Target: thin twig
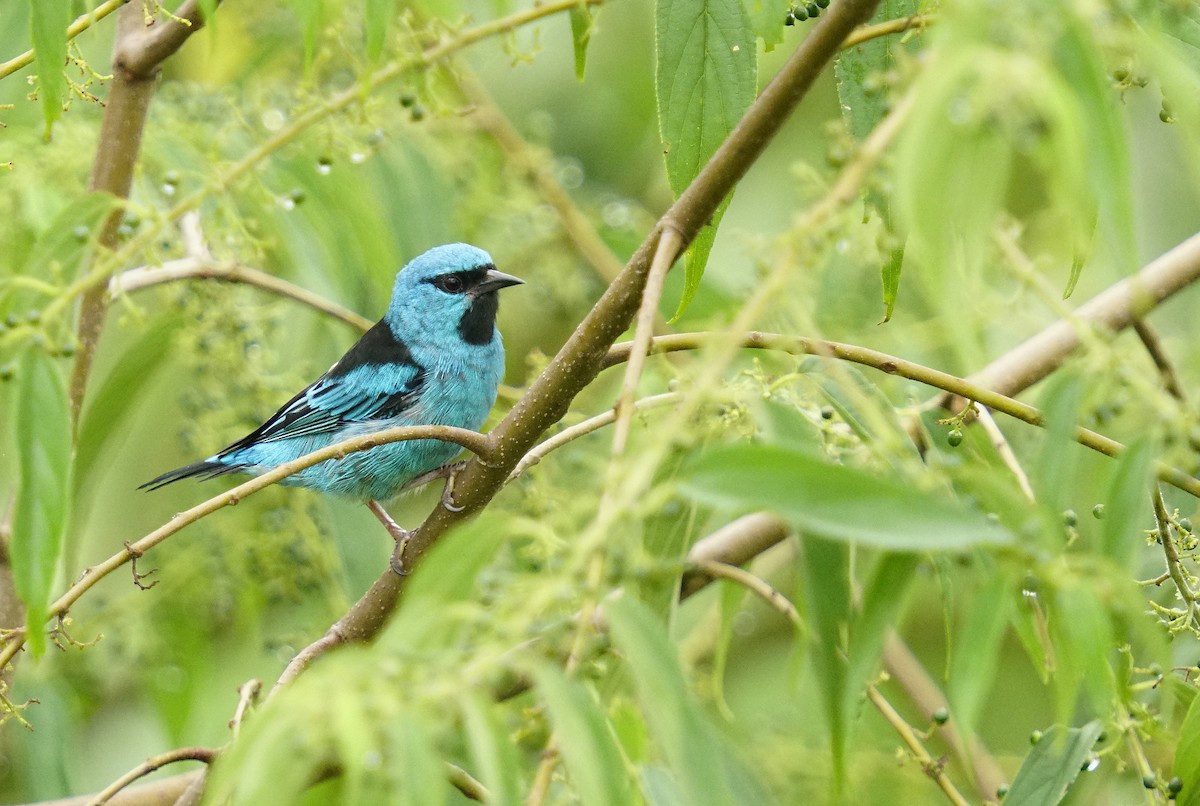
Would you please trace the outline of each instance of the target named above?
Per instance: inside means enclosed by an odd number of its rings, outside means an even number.
[[[975,415],[981,427],[988,436],[994,449],[1015,477],[1022,492],[1031,503],[1036,501],[1035,495],[1028,477],[1000,428],[986,406],[975,406]]]
[[[910,379],[946,391],[945,399],[956,397],[973,401],[1035,426],[1044,426],[1042,413],[1034,407],[985,387],[972,380],[976,375],[965,379],[900,358],[864,347],[837,342],[753,331],[740,334],[707,333],[703,332],[674,334],[653,338],[651,353],[699,349],[715,342],[719,344],[731,342],[748,349],[769,349],[798,354],[805,354],[834,358],[872,367],[885,373]],[[1073,438],[1082,445],[1110,457],[1118,456],[1126,449],[1123,444],[1087,428],[1076,427]],[[1158,462],[1155,469],[1159,479],[1196,497],[1200,497],[1200,480],[1181,470]],[[631,344],[627,342],[612,346],[604,361],[604,366],[609,367],[627,359]]]
[[[1181,403],[1186,404],[1187,398],[1172,361],[1164,348],[1155,331],[1143,317],[1133,319],[1133,328],[1159,372],[1165,389]]]
[[[313,642],[291,659],[285,669],[272,688],[269,697],[273,697],[280,690],[291,682],[304,671],[319,657],[345,641],[334,625],[325,635]]]
[[[107,0],[91,11],[77,17],[67,28],[67,39],[71,40],[93,25],[118,9],[130,0]],[[0,64],[0,80],[32,63],[35,57],[35,51],[31,49],[5,62]]]
[[[1152,493],[1152,504],[1159,540],[1164,553],[1168,573],[1185,605],[1185,609],[1180,616],[1183,627],[1191,628],[1197,614],[1197,594],[1191,584],[1185,571],[1171,532],[1171,523],[1161,491],[1156,487]]]
[[[262,688],[262,681],[258,679],[251,679],[238,687],[238,702],[234,715],[229,724],[233,738],[236,739],[240,731],[241,725],[245,717],[256,703]]]
[[[295,473],[324,461],[341,459],[346,455],[389,443],[417,439],[436,439],[456,443],[477,455],[486,456],[491,452],[493,443],[488,436],[461,428],[428,426],[400,426],[342,441],[283,464],[175,516],[172,520],[100,563],[87,569],[79,579],[49,607],[48,618],[57,618],[65,614],[76,601],[102,579],[135,557],[140,556],[178,531],[213,512],[233,504]],[[0,650],[0,669],[7,665],[24,644],[25,635],[14,635]]]
[[[873,25],[866,25],[857,29],[845,39],[842,45],[842,49],[850,49],[873,39],[914,29],[922,29],[935,22],[935,16],[931,14],[918,14],[908,17],[889,20]]]
[[[950,801],[957,806],[969,806],[968,802],[961,794],[945,774],[943,768],[944,760],[934,760],[912,728],[877,689],[873,684],[867,688],[867,694],[872,703],[897,732],[927,775],[932,778]]]
[[[627,364],[623,384],[615,409],[617,413],[614,435],[612,455],[614,460],[623,456],[627,445],[637,388],[652,338],[654,325],[665,282],[666,275],[681,251],[683,243],[679,230],[667,223],[662,229],[651,264],[636,321],[635,334]]]
[[[365,331],[373,324],[370,320],[321,296],[280,278],[257,269],[233,263],[223,263],[196,257],[187,257],[166,262],[156,267],[147,266],[131,269],[110,278],[108,289],[109,299],[161,284],[192,279],[210,279],[250,285],[280,296],[294,300],[340,320],[353,327]]]
[[[689,562],[689,570],[714,579],[722,579],[738,584],[762,598],[766,603],[781,613],[798,629],[803,629],[803,622],[794,604],[783,594],[764,579],[736,565],[709,560],[701,560]]]
[[[101,806],[116,794],[130,784],[156,770],[173,763],[190,760],[210,763],[217,753],[216,749],[199,747],[187,747],[174,750],[152,757],[125,774],[88,801],[89,806]]]

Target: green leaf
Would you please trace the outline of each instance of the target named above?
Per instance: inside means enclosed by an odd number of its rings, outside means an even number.
[[[1074,440],[1075,429],[1083,399],[1083,380],[1075,374],[1057,374],[1050,379],[1040,401],[1044,417],[1045,435],[1034,472],[1034,487],[1042,504],[1054,512],[1062,512],[1068,505],[1081,454]]]
[[[897,299],[904,257],[904,247],[902,246],[890,251],[888,259],[881,268],[881,275],[882,295],[885,308],[884,316],[880,324],[888,323],[893,315]]]
[[[440,806],[446,802],[448,791],[441,761],[435,754],[423,728],[416,719],[403,716],[385,722],[391,753],[396,760],[388,766],[393,775],[391,793],[397,806]]]
[[[956,633],[951,650],[948,685],[948,692],[955,718],[965,731],[970,731],[976,723],[982,706],[995,678],[1012,600],[1012,583],[1005,575],[992,573],[990,580],[970,597],[960,628]]]
[[[843,636],[850,610],[849,547],[844,544],[808,535],[804,541],[803,566],[808,618],[812,628],[813,656],[829,729],[835,789],[840,790],[845,778],[847,674],[843,643]]]
[[[575,72],[579,82],[584,79],[586,65],[587,51],[592,31],[594,17],[588,5],[582,2],[577,6],[573,7],[569,13],[574,53]]]
[[[114,434],[124,432],[120,427],[136,404],[143,401],[144,397],[130,392],[143,387],[168,354],[171,343],[171,335],[178,327],[178,322],[172,317],[162,317],[142,333],[123,354],[95,392],[89,395],[81,419],[77,449],[76,466],[83,471],[77,474],[76,481],[81,483],[92,469],[105,473],[104,463],[99,461],[103,448]]]
[[[1195,697],[1191,702],[1179,731],[1179,738],[1176,746],[1173,772],[1185,782],[1185,786],[1175,801],[1176,806],[1200,806],[1200,697]]]
[[[1129,568],[1133,562],[1134,554],[1145,542],[1139,528],[1151,521],[1150,508],[1151,482],[1157,450],[1153,440],[1145,438],[1132,442],[1117,460],[1105,506],[1101,547],[1105,555],[1113,559],[1120,567]]]
[[[709,451],[682,474],[682,489],[703,503],[737,509],[770,509],[807,530],[835,539],[900,551],[937,550],[960,551],[979,544],[1000,544],[1012,541],[1009,532],[951,498],[949,493],[939,494],[923,492],[906,480],[885,478],[782,447],[749,444],[722,446]]]
[[[10,552],[15,587],[26,609],[26,639],[34,657],[39,657],[45,648],[45,627],[51,590],[62,554],[71,498],[71,438],[66,385],[60,368],[41,351],[31,349],[22,358],[16,404],[16,436],[19,473]]]
[[[66,277],[77,273],[79,263],[84,259],[102,221],[120,202],[116,197],[106,192],[95,191],[86,194],[59,211],[47,228],[40,236],[24,263],[23,272],[31,276],[45,276],[57,267]],[[85,228],[88,234],[81,238],[76,234],[79,227]]]
[[[469,694],[462,698],[461,706],[474,764],[478,772],[477,778],[491,793],[497,804],[517,804],[522,800],[519,782],[520,762],[516,754],[516,747],[492,712],[495,706],[486,702],[479,695]]]
[[[50,140],[53,124],[62,114],[62,108],[66,98],[66,83],[64,75],[67,55],[67,28],[70,22],[70,4],[61,0],[30,0],[31,22],[31,37],[34,49],[37,74],[37,93],[42,105],[46,140]]]
[[[896,50],[905,48],[898,36],[883,36],[874,38],[839,53],[834,68],[838,94],[842,112],[850,131],[860,141],[871,132],[887,112],[891,101],[887,93],[879,88],[881,77],[894,67]],[[881,0],[870,24],[910,17],[918,13],[919,9],[917,0]]]
[[[1050,623],[1054,646],[1060,650],[1058,655],[1061,671],[1055,678],[1059,718],[1064,719],[1078,709],[1081,690],[1093,714],[1099,716],[1111,713],[1118,698],[1116,679],[1108,656],[1117,644],[1110,615],[1112,600],[1098,596],[1090,580],[1073,579],[1055,590],[1055,605]]]
[[[629,596],[624,596],[605,604],[614,642],[623,655],[636,686],[638,697],[653,735],[658,739],[670,764],[674,779],[688,806],[717,806],[733,802],[722,753],[698,705],[690,696],[679,664],[665,631],[643,604]]]
[[[660,133],[664,147],[668,181],[676,196],[683,192],[728,135],[754,100],[756,89],[756,44],[741,0],[658,0],[656,14],[656,92]],[[726,199],[713,217],[713,222],[699,233],[685,257],[685,288],[677,317],[696,293]]]
[[[366,0],[364,12],[364,34],[366,55],[370,63],[377,64],[381,56],[386,39],[387,32],[395,12],[395,0]]]
[[[306,76],[311,75],[316,47],[316,42],[324,20],[324,0],[294,0],[293,5],[303,27],[304,61]]]
[[[584,806],[622,806],[632,801],[628,784],[629,776],[614,742],[614,736],[593,698],[581,683],[569,679],[556,668],[543,664],[533,668],[533,675],[540,693],[544,697],[559,739],[559,745],[565,766],[574,784],[575,794]]]
[[[1053,806],[1060,803],[1079,774],[1103,729],[1102,723],[1097,720],[1088,723],[1080,728],[1068,728],[1057,724],[1044,731],[1041,739],[1026,756],[1004,800],[1005,806]]]
[[[846,683],[848,704],[861,695],[878,665],[886,636],[902,615],[904,602],[911,587],[919,560],[919,555],[902,553],[883,553],[877,560],[870,579],[864,588],[860,610],[850,625]]]
[[[729,195],[720,203],[707,224],[695,236],[684,255],[684,286],[680,301],[670,321],[675,322],[689,307],[699,289],[705,268],[714,243],[718,226],[731,200]]]
[[[782,43],[785,27],[785,18],[791,4],[790,0],[744,0],[747,14],[753,32],[763,40],[765,52],[771,52],[777,44]]]

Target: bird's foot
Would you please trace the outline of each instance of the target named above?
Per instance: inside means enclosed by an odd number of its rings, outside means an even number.
[[[466,507],[454,504],[453,499],[454,483],[458,473],[466,467],[467,461],[460,461],[448,465],[443,468],[446,472],[447,479],[441,497],[441,505],[448,511],[454,513],[461,512]]]
[[[404,577],[410,574],[410,570],[406,567],[404,554],[411,537],[411,533],[405,533],[402,539],[397,540],[389,561],[389,567],[397,576]]]

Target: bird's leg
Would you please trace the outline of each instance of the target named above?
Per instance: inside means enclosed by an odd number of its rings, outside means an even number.
[[[406,576],[409,572],[404,566],[404,551],[411,537],[411,533],[399,526],[378,501],[372,499],[366,504],[370,510],[383,525],[396,542],[389,563],[390,569],[399,576]]]

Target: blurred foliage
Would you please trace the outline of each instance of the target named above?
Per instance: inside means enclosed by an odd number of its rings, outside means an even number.
[[[950,698],[949,725],[988,749],[1017,803],[1200,802],[1196,500],[1164,487],[1166,522],[1156,524],[1149,483],[1154,460],[1197,472],[1199,348],[1191,289],[1149,316],[1182,383],[1183,399],[1170,395],[1137,337],[1086,335],[1080,355],[1026,397],[1046,413],[1045,430],[1000,420],[1033,499],[994,440],[969,416],[929,407],[930,388],[831,359],[717,348],[650,360],[639,393],[679,392],[673,405],[639,413],[626,455],[613,461],[606,430],[569,443],[511,482],[481,516],[442,539],[412,578],[399,611],[373,644],[336,651],[249,715],[213,771],[210,803],[462,803],[447,781],[447,762],[468,771],[502,804],[526,799],[549,743],[562,753],[547,782],[547,803],[937,803],[945,798],[863,695],[872,684],[897,707],[968,800],[983,801],[970,768],[880,662],[893,628]],[[601,294],[605,282],[528,166],[543,166],[613,255],[624,261],[829,4],[706,0],[704,41],[688,39],[677,24],[688,3],[572,5],[543,20],[499,30],[431,65],[419,53],[529,6],[476,0],[229,2],[164,67],[114,254],[97,247],[99,223],[118,201],[86,192],[116,20],[109,16],[64,46],[49,3],[9,4],[0,36],[4,59],[36,45],[38,60],[0,82],[0,184],[0,529],[8,548],[0,588],[15,587],[35,628],[53,598],[93,565],[222,487],[180,485],[148,496],[135,485],[236,439],[342,353],[358,335],[344,323],[260,288],[200,278],[158,285],[113,299],[77,431],[72,435],[62,384],[75,353],[76,279],[186,258],[182,213],[194,210],[213,261],[259,268],[369,317],[380,315],[398,266],[435,243],[469,240],[528,282],[500,311],[512,386],[525,386]],[[884,2],[875,23],[923,13],[925,23],[854,47],[822,78],[713,223],[707,271],[672,272],[660,310],[678,332],[750,327],[862,344],[965,377],[1200,228],[1200,12],[1191,0]],[[138,561],[160,584],[142,591],[121,571],[78,601],[41,658],[21,653],[3,684],[0,795],[8,803],[97,791],[145,758],[180,745],[225,745],[241,682],[276,679],[289,660],[337,619],[387,565],[388,539],[362,507],[273,487],[190,527]],[[799,610],[794,620],[727,579],[680,603],[676,597],[688,547],[742,512],[777,511],[799,533],[749,567]],[[903,107],[909,116],[851,203],[811,216],[877,126]],[[563,427],[612,408],[621,373],[607,371],[574,402]],[[475,112],[493,102],[526,140],[521,156],[495,141]],[[1117,461],[1088,452],[1070,439],[1079,423],[1131,446]],[[415,526],[437,502],[436,489],[391,504],[400,523]],[[485,86],[490,103],[459,86],[468,74]]]

